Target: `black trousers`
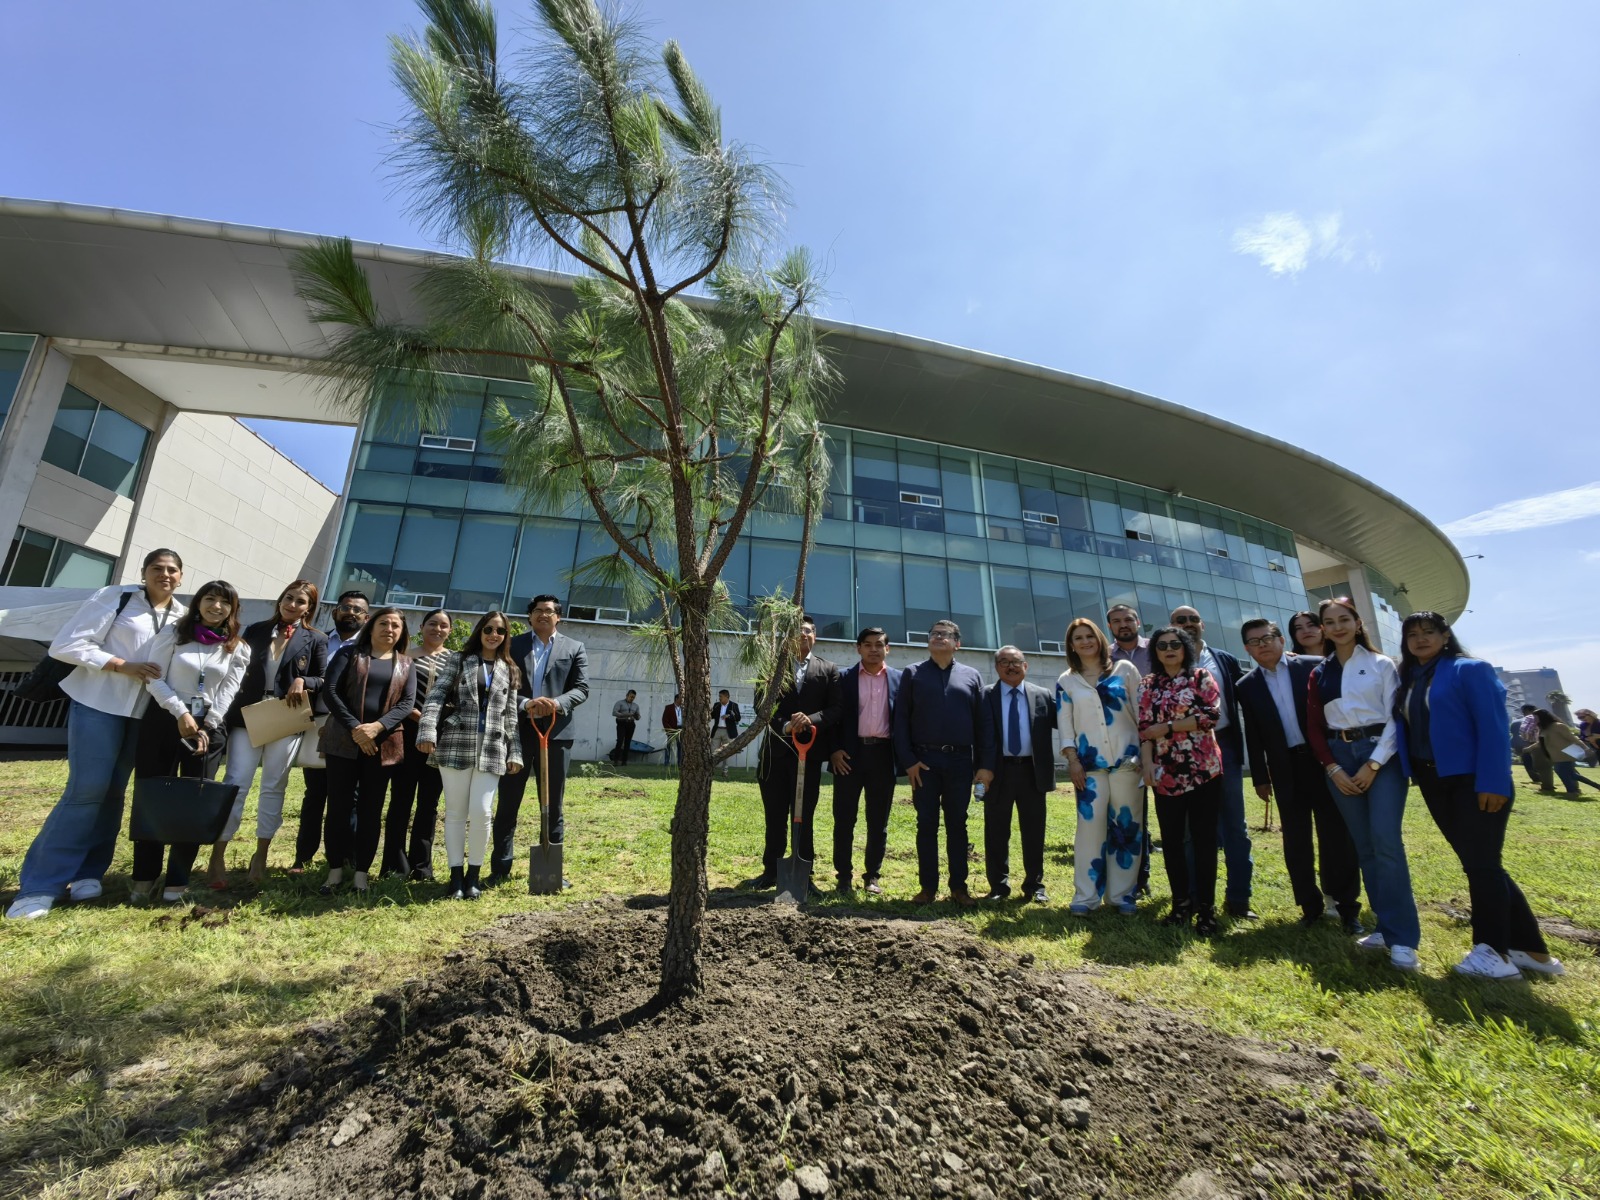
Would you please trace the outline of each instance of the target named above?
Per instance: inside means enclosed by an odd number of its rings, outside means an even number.
[[[833,864],[840,881],[849,881],[853,873],[853,841],[863,794],[866,810],[865,879],[878,879],[886,851],[887,832],[896,782],[896,773],[892,743],[886,741],[863,745],[850,761],[848,775],[834,774],[832,780]]]
[[[1435,822],[1460,861],[1468,880],[1474,943],[1485,943],[1503,955],[1512,949],[1539,955],[1549,951],[1524,894],[1501,865],[1501,854],[1513,802],[1509,801],[1494,814],[1480,809],[1472,775],[1439,776],[1431,763],[1413,762],[1413,777]]]
[[[308,865],[313,861],[322,845],[328,789],[328,773],[326,769],[304,769],[302,773],[304,784],[304,794],[300,811],[294,862],[298,866]]]
[[[169,778],[174,777],[215,779],[224,754],[226,737],[212,738],[205,755],[193,755],[182,746],[175,716],[152,703],[141,720],[134,767],[135,778]],[[134,842],[132,877],[137,882],[152,882],[162,874],[163,858],[166,860],[165,887],[182,887],[188,885],[199,845],[191,843],[174,843],[169,848],[158,842],[138,840]]]
[[[398,766],[384,766],[379,755],[366,755],[358,752],[357,758],[327,756],[327,804],[324,837],[330,867],[349,865],[357,872],[369,872],[377,853],[381,830],[381,818],[384,800]]]
[[[538,791],[540,754],[539,739],[524,715],[518,723],[524,769],[516,774],[505,774],[500,779],[491,835],[490,872],[491,876],[504,876],[510,873],[515,857],[515,836],[520,809],[531,777]],[[564,843],[564,792],[572,741],[550,741],[548,746],[550,842],[554,844]]]
[[[1358,857],[1348,828],[1326,785],[1325,772],[1307,745],[1290,750],[1291,777],[1287,782],[1274,780],[1274,794],[1278,802],[1285,860],[1295,900],[1306,916],[1321,915],[1324,906],[1323,893],[1334,899],[1341,917],[1352,921],[1360,911],[1360,878]],[[1320,848],[1320,886],[1316,855]]]
[[[790,830],[793,825],[793,850],[796,857],[814,862],[813,820],[819,797],[823,754],[808,754],[803,795],[803,821],[795,826],[792,819],[798,775],[799,758],[789,739],[769,733],[764,738],[758,772],[758,778],[765,819],[765,835],[763,853],[763,874],[773,875],[790,842]]]
[[[442,781],[437,768],[428,765],[426,756],[416,749],[417,724],[408,719],[402,725],[405,753],[394,774],[384,826],[381,872],[409,875],[414,867],[424,868],[431,875],[432,844],[437,824],[438,801],[442,791]],[[415,822],[413,826],[413,805],[415,809]]]
[[[986,874],[991,891],[1009,892],[1009,858],[1012,812],[1015,807],[1020,830],[1025,877],[1023,891],[1030,894],[1043,885],[1044,839],[1046,812],[1046,794],[1038,789],[1032,758],[1002,757],[998,758],[998,770],[984,797],[985,857]]]
[[[617,719],[616,723],[617,741],[612,753],[613,760],[620,764],[624,765],[628,762],[632,738],[636,727],[636,721]]]
[[[975,767],[970,748],[947,752],[920,746],[917,750],[920,761],[928,765],[921,773],[922,786],[913,788],[912,797],[917,819],[916,843],[920,891],[937,893],[939,880],[939,826],[943,817],[949,885],[952,893],[966,892],[968,876],[968,841],[967,824]]]
[[[1155,795],[1155,806],[1163,845],[1166,871],[1175,907],[1183,902],[1182,898],[1194,895],[1196,912],[1209,915],[1215,911],[1218,844],[1218,814],[1221,803],[1221,779],[1219,775],[1189,792],[1171,796]],[[1192,849],[1193,865],[1192,880],[1188,857],[1183,851],[1186,837]]]

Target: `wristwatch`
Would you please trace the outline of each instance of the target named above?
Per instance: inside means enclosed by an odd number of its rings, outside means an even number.
[[[1382,764],[1369,759],[1366,765],[1368,767],[1375,773],[1381,770]]]

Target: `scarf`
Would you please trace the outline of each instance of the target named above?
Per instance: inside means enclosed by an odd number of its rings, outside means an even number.
[[[287,623],[289,624],[277,623],[274,635],[275,639],[281,639],[287,642],[299,626],[299,622]]]
[[[224,632],[202,625],[197,625],[193,634],[193,640],[201,645],[213,646],[221,644],[228,640],[228,635]]]

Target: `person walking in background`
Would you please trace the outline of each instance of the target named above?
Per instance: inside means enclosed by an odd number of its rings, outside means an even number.
[[[1108,609],[1106,617],[1113,642],[1111,653],[1111,664],[1124,661],[1130,662],[1135,668],[1140,678],[1151,672],[1149,641],[1139,635],[1142,624],[1138,611],[1128,604],[1117,604]]]
[[[1157,667],[1142,682],[1137,703],[1143,782],[1153,790],[1173,908],[1161,923],[1184,926],[1192,918],[1196,935],[1208,939],[1219,931],[1215,913],[1218,813],[1221,803],[1222,754],[1214,730],[1222,705],[1220,689],[1209,671],[1199,665],[1196,645],[1188,632],[1172,625],[1155,630],[1150,643]],[[1182,853],[1186,838],[1193,854]]]
[[[1315,613],[1303,610],[1292,615],[1288,623],[1288,640],[1290,652],[1313,657],[1319,659],[1324,657],[1323,645],[1324,641],[1320,619]]]
[[[842,706],[838,666],[812,653],[816,639],[814,621],[804,616],[792,641],[789,674],[779,687],[777,704],[763,739],[758,766],[758,782],[763,805],[765,830],[762,873],[741,886],[758,889],[776,887],[778,864],[790,842],[791,826],[794,832],[793,854],[800,859],[814,862],[813,819],[819,796],[822,764],[827,755],[826,740],[839,719]],[[793,737],[813,729],[820,744],[814,744],[807,757],[802,800],[804,822],[795,826],[791,818],[799,779],[799,760]]]
[[[1536,717],[1536,706],[1524,703],[1521,707],[1521,715],[1511,720],[1508,729],[1513,750],[1517,755],[1531,783],[1538,787],[1541,782],[1533,752],[1538,740],[1538,729]]]
[[[509,617],[495,609],[479,619],[460,654],[443,659],[424,703],[417,733],[416,750],[431,757],[442,778],[446,802],[445,837],[450,879],[447,898],[476,900],[480,895],[480,873],[489,837],[492,810],[500,779],[523,769],[518,723],[520,674],[509,652]]]
[[[1146,797],[1142,779],[1137,703],[1142,678],[1132,658],[1115,659],[1104,633],[1088,618],[1074,619],[1064,635],[1069,668],[1057,678],[1056,713],[1062,752],[1076,796],[1077,819],[1074,843],[1075,884],[1070,912],[1086,916],[1105,902],[1127,916],[1136,912],[1135,896],[1148,843]]]
[[[1474,946],[1454,969],[1458,973],[1490,979],[1518,978],[1520,969],[1542,974],[1565,974],[1560,961],[1552,958],[1526,898],[1501,864],[1502,850],[1513,804],[1508,731],[1504,723],[1506,690],[1490,664],[1467,656],[1447,621],[1434,611],[1418,611],[1402,622],[1402,654],[1394,713],[1402,727],[1396,746],[1403,770],[1414,779],[1438,828],[1457,856],[1468,879]]]
[[[840,713],[827,761],[832,775],[833,859],[839,892],[851,892],[853,885],[853,839],[861,802],[865,796],[866,834],[863,877],[866,892],[881,896],[880,873],[887,846],[887,830],[898,772],[893,749],[893,715],[903,672],[887,665],[887,634],[880,626],[861,629],[856,642],[859,661],[839,675]]]
[[[953,620],[937,620],[928,633],[928,658],[904,670],[894,715],[895,752],[911,783],[917,820],[916,843],[920,889],[911,902],[920,905],[933,903],[939,883],[938,833],[942,814],[944,822],[950,898],[963,907],[975,903],[968,890],[967,819],[974,782],[988,786],[994,775],[985,764],[992,761],[992,724],[983,705],[984,686],[978,671],[954,660],[960,645],[960,628]]]
[[[1547,709],[1537,709],[1534,716],[1539,736],[1534,751],[1535,764],[1540,770],[1541,794],[1556,795],[1553,776],[1562,781],[1567,799],[1579,798],[1581,794],[1577,764],[1580,759],[1568,752],[1572,750],[1584,751],[1583,743],[1574,730],[1558,719]]]
[[[253,745],[242,714],[244,707],[275,696],[296,709],[309,704],[323,683],[327,668],[327,638],[310,624],[319,600],[316,584],[300,578],[285,587],[275,603],[275,616],[247,627],[242,638],[250,650],[244,677],[225,720],[228,730],[227,762],[224,783],[238,787],[237,797],[218,842],[213,846],[208,871],[209,885],[218,891],[226,887],[226,848],[241,826],[245,802],[259,768],[261,776],[256,823],[256,847],[249,864],[248,881],[256,884],[265,879],[270,842],[282,823],[282,811],[289,773],[299,750],[301,734],[294,734],[258,747]]]
[[[1376,652],[1350,597],[1325,600],[1318,606],[1328,654],[1315,669],[1307,692],[1307,735],[1355,845],[1377,930],[1357,942],[1362,948],[1389,951],[1391,965],[1401,970],[1416,971],[1420,928],[1402,833],[1407,784],[1403,767],[1397,759],[1397,723],[1393,711],[1399,676],[1393,661]]]
[[[391,784],[388,815],[384,827],[381,874],[399,874],[418,881],[432,881],[432,852],[442,785],[438,768],[429,763],[429,756],[417,747],[417,737],[423,706],[439,667],[455,653],[444,646],[453,628],[450,614],[442,608],[426,612],[420,625],[418,646],[411,652],[417,706],[401,725],[405,752]]]
[[[1274,622],[1260,617],[1244,623],[1240,636],[1256,667],[1242,677],[1236,690],[1247,736],[1252,779],[1258,797],[1267,802],[1276,794],[1280,813],[1285,862],[1295,900],[1302,912],[1302,924],[1309,928],[1321,920],[1325,912],[1324,895],[1333,899],[1345,931],[1353,936],[1365,932],[1359,924],[1360,878],[1356,849],[1336,803],[1330,796],[1306,731],[1308,682],[1321,657],[1285,652],[1284,639]],[[1321,849],[1320,887],[1317,869],[1317,847]]]
[[[508,879],[514,858],[514,842],[518,816],[529,776],[533,776],[541,797],[545,785],[535,764],[539,763],[539,742],[533,722],[546,731],[548,747],[549,835],[552,844],[564,843],[564,792],[573,741],[572,722],[574,711],[589,698],[585,644],[557,631],[563,615],[562,601],[552,594],[536,595],[528,605],[529,631],[511,638],[510,653],[519,670],[521,707],[524,718],[518,725],[523,761],[530,769],[501,777],[492,833],[490,884]],[[563,878],[563,888],[572,885]]]
[[[324,839],[331,868],[320,891],[329,896],[340,888],[346,863],[353,868],[352,887],[359,893],[366,893],[371,865],[377,853],[385,795],[404,754],[403,722],[415,708],[415,676],[406,650],[411,640],[403,610],[390,606],[375,611],[353,644],[344,648],[327,670],[326,694],[330,715],[321,735],[321,748],[327,760],[328,804]]]
[[[612,712],[616,727],[616,743],[611,753],[611,760],[619,765],[628,765],[632,739],[642,712],[636,701],[636,691],[630,688],[624,698],[614,704]]]
[[[994,779],[983,794],[986,876],[990,887],[985,899],[998,902],[1010,897],[1009,860],[1012,809],[1017,813],[1025,876],[1021,891],[1024,899],[1047,905],[1049,897],[1043,881],[1046,798],[1055,786],[1052,739],[1055,723],[1055,705],[1050,691],[1026,681],[1027,661],[1021,649],[1008,644],[995,653],[998,681],[985,689],[985,704],[990,726],[991,759],[986,764]]]
[[[1600,718],[1592,709],[1582,708],[1574,712],[1579,721],[1577,733],[1587,749],[1586,763],[1591,766],[1597,765],[1597,755],[1600,755]]]
[[[711,717],[713,726],[712,745],[714,752],[737,738],[742,713],[739,705],[731,699],[731,695],[728,689],[720,689],[716,703],[712,704]],[[721,764],[720,772],[725,779],[729,775],[729,764],[725,759]]]
[[[1196,649],[1196,666],[1205,669],[1219,687],[1220,707],[1214,732],[1222,757],[1218,838],[1226,865],[1225,910],[1229,916],[1241,919],[1256,919],[1250,904],[1253,885],[1252,845],[1248,829],[1243,790],[1244,745],[1235,689],[1243,671],[1234,655],[1206,643],[1204,621],[1193,606],[1181,606],[1172,612],[1171,622],[1189,633]]]
[[[162,674],[145,685],[153,701],[142,718],[135,770],[138,778],[188,777],[212,780],[220,766],[227,738],[224,720],[240,687],[251,652],[241,639],[238,594],[226,581],[210,581],[197,590],[188,611],[177,623],[175,640],[160,663]],[[162,898],[167,903],[184,899],[199,848],[197,843],[172,844],[170,849],[159,842],[135,840],[129,900],[136,904],[148,902],[167,859]]]
[[[167,652],[187,608],[173,596],[182,579],[182,560],[174,550],[152,550],[143,560],[141,585],[130,588],[114,585],[99,589],[79,609],[50,646],[49,656],[74,668],[59,685],[68,698],[67,785],[25,854],[19,875],[19,893],[6,912],[9,919],[43,918],[64,896],[80,902],[103,895],[102,878],[115,855],[127,782],[134,768],[142,715],[150,697],[144,686],[163,673],[159,661]]]
[[[675,752],[681,767],[681,750],[679,742],[683,725],[682,693],[675,693],[672,702],[663,708],[661,721],[666,743],[663,752],[663,766],[673,766]]]
[[[304,790],[297,831],[294,860],[289,870],[289,875],[299,875],[313,861],[322,842],[327,792],[327,773],[325,769],[302,769]],[[329,664],[340,650],[354,641],[369,618],[369,604],[366,595],[359,590],[345,591],[338,597],[333,616],[334,630],[324,634],[327,642],[326,659]],[[320,688],[312,697],[314,715],[324,719],[329,712]],[[315,620],[315,605],[305,619],[309,623]]]

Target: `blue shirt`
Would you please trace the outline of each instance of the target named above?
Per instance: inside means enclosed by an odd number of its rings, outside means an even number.
[[[547,666],[553,644],[553,637],[547,642],[542,640],[536,632],[532,636],[532,647],[530,655],[530,672],[529,679],[531,692],[535,697],[544,695]]]
[[[954,661],[944,670],[930,659],[904,669],[893,715],[895,749],[903,765],[909,766],[925,759],[917,747],[948,745],[965,748],[976,763],[991,760],[994,731],[983,710],[984,681],[976,669]]]

